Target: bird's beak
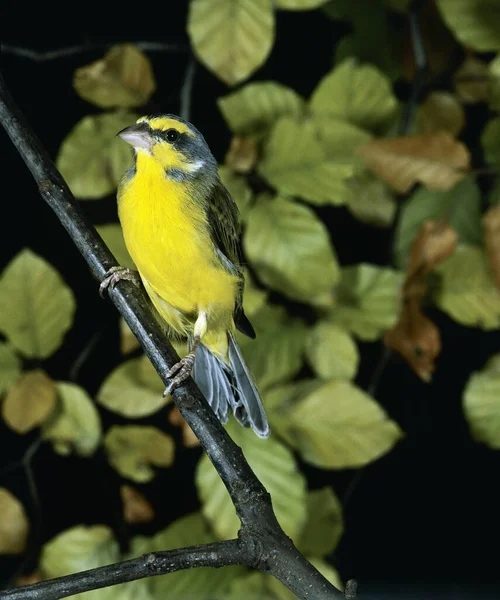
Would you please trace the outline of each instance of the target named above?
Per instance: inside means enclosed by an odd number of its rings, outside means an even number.
[[[149,151],[154,143],[150,132],[146,124],[147,123],[139,123],[130,126],[120,131],[117,135],[135,148],[145,149]]]

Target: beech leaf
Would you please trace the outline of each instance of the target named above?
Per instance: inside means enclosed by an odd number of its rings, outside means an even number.
[[[462,44],[480,52],[500,51],[500,5],[497,0],[436,0],[444,21]]]
[[[0,394],[6,391],[17,382],[21,374],[21,361],[9,344],[0,342]]]
[[[500,205],[497,205],[490,207],[483,216],[482,220],[484,229],[484,242],[488,263],[494,279],[496,287],[500,290]]]
[[[432,132],[445,131],[452,136],[458,136],[465,124],[465,113],[461,104],[455,95],[449,92],[443,91],[433,91],[427,97],[424,103],[419,107],[417,115],[420,127],[420,132]]]
[[[359,361],[359,354],[357,346],[351,336],[346,330],[332,322],[324,321],[319,321],[310,332],[307,343],[307,355],[308,361],[315,373],[323,379],[353,379],[357,372]]]
[[[27,543],[29,528],[29,523],[23,506],[19,500],[6,488],[0,487],[0,555],[9,554],[19,554],[25,551]]]
[[[137,269],[126,247],[122,229],[119,223],[109,223],[107,224],[99,225],[95,226],[97,231],[116,259],[119,265],[132,269]]]
[[[300,550],[304,555],[319,557],[331,554],[335,549],[343,533],[344,529],[341,503],[330,487],[324,487],[324,488],[308,492],[307,503],[307,511],[308,517],[302,533],[297,545]]]
[[[460,100],[465,103],[470,104],[476,103],[488,100],[490,87],[488,65],[484,61],[473,55],[468,55],[454,74],[453,79],[455,91]]]

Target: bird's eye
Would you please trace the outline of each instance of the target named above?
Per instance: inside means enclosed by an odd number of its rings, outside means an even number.
[[[175,129],[171,128],[173,129],[169,129],[165,132],[165,136],[168,141],[172,143],[176,141],[179,137],[179,132]]]

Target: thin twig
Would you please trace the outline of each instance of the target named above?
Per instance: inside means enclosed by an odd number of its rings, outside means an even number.
[[[122,43],[129,43],[134,45],[145,52],[156,52],[179,53],[187,52],[189,48],[184,45],[169,44],[158,42],[138,41],[134,42],[101,43],[87,42],[76,45],[48,51],[38,51],[33,49],[7,44],[0,44],[0,51],[4,54],[16,56],[37,62],[46,62],[82,54],[90,51],[99,50],[106,50],[115,45]]]
[[[102,335],[102,332],[95,332],[77,357],[71,368],[69,372],[69,380],[76,383],[81,369],[89,357],[95,346],[99,341]]]
[[[191,56],[188,62],[180,94],[180,116],[187,121],[190,121],[191,106],[192,94],[196,69],[196,62],[193,56]]]
[[[269,495],[248,464],[241,450],[231,439],[191,379],[190,378],[173,392],[174,400],[182,415],[191,427],[228,490],[241,523],[238,542],[246,550],[239,563],[252,566],[275,576],[299,598],[321,600],[343,598],[341,592],[328,582],[297,549],[281,528],[274,513]],[[94,277],[101,282],[111,267],[117,266],[117,262],[81,209],[44,148],[34,134],[8,92],[0,75],[0,120],[33,176],[44,199],[54,211],[87,262]],[[151,310],[151,305],[143,289],[131,281],[121,281],[109,293],[110,298],[122,315],[166,385],[169,380],[166,373],[180,359],[164,334]],[[148,574],[144,568],[129,572],[128,568],[115,566],[108,572],[108,576],[98,580],[84,573],[75,575],[72,594],[90,590],[143,577]],[[32,597],[41,600],[64,596],[47,596],[34,590]],[[19,589],[17,598],[29,598],[23,589]],[[12,598],[12,592],[0,592],[0,598]],[[191,560],[184,568],[202,564],[196,560]],[[34,584],[32,589],[39,590],[49,583]],[[178,555],[185,556],[190,550],[176,550]]]

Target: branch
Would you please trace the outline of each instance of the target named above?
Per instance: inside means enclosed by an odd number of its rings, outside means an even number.
[[[318,572],[297,549],[281,528],[275,517],[269,495],[246,461],[241,450],[231,439],[191,379],[174,390],[173,398],[182,415],[191,427],[228,490],[241,523],[238,542],[245,552],[245,565],[250,565],[276,577],[301,599],[325,600],[335,598],[340,599],[344,596]],[[0,75],[0,119],[5,129],[37,182],[41,195],[54,211],[88,264],[94,277],[101,282],[109,269],[117,264],[111,253],[86,217],[40,142],[30,128],[8,92]],[[143,289],[132,282],[122,281],[109,292],[109,296],[137,338],[165,384],[167,371],[179,358],[161,330],[151,310],[149,301]],[[57,598],[135,579],[125,567],[114,580],[109,579],[96,585],[94,578],[85,573],[74,576],[78,582],[69,593],[59,594]],[[14,592],[0,592],[0,599],[11,597]],[[33,584],[32,589],[38,589],[46,583]],[[36,600],[45,600],[46,596],[40,593]]]

